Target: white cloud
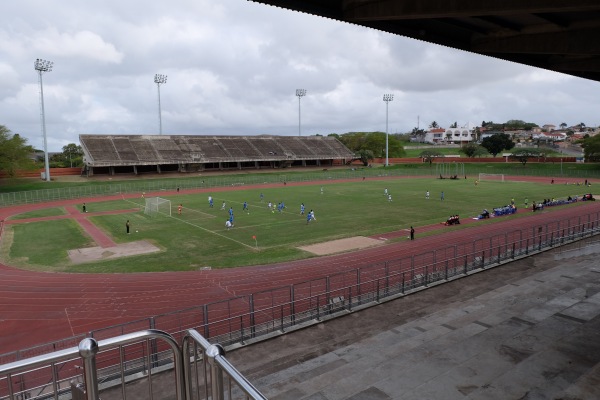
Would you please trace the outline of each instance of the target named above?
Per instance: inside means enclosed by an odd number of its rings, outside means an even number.
[[[33,49],[38,52],[48,54],[48,57],[55,57],[75,59],[88,59],[103,63],[120,63],[125,55],[116,50],[113,44],[107,43],[96,33],[84,30],[73,33],[60,32],[55,28],[51,28],[28,40]]]
[[[301,101],[303,134],[377,130],[385,130],[384,93],[394,93],[394,101],[389,104],[389,131],[408,132],[419,123],[422,128],[434,120],[444,127],[454,122],[524,120],[540,124],[561,122],[595,124],[597,83],[417,41],[345,23],[242,0],[183,0],[167,5],[139,0],[90,2],[70,0],[45,4],[35,0],[4,3],[0,24],[0,123],[28,138],[33,146],[41,147],[39,87],[32,62],[38,57],[54,61],[54,70],[44,75],[44,90],[50,149],[54,151],[71,142],[77,142],[79,133],[158,133],[157,88],[152,79],[156,73],[169,75],[161,90],[163,132],[175,134],[274,134],[295,135],[298,131],[298,87],[308,91]]]

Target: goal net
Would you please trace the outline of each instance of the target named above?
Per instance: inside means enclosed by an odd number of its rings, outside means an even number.
[[[166,216],[171,216],[171,201],[163,198],[157,197],[145,198],[145,204],[144,213],[153,216],[157,214],[168,215]]]
[[[493,174],[483,173],[479,173],[479,181],[495,181],[504,182],[504,174]]]

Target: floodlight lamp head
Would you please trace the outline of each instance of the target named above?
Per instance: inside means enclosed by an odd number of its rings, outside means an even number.
[[[304,89],[297,89],[296,92],[296,96],[300,97],[305,96],[307,91]]]
[[[155,74],[154,81],[155,83],[160,84],[165,84],[167,81],[167,75]]]
[[[384,94],[383,97],[383,101],[388,102],[393,101],[393,94]]]
[[[34,65],[34,69],[40,72],[48,72],[52,71],[53,63],[53,62],[41,59],[39,59],[39,58],[35,60]]]

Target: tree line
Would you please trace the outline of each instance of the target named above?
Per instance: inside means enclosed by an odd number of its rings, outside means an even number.
[[[27,143],[27,139],[23,138],[17,133],[13,133],[5,125],[0,125],[0,171],[10,177],[15,177],[19,171],[31,171],[43,167],[44,163],[44,157],[43,153],[35,149]],[[73,167],[79,167],[83,166],[83,152],[82,147],[74,143],[70,143],[62,148],[62,152],[54,154],[50,157],[49,161],[50,167],[54,168]]]
[[[350,132],[342,134],[332,133],[327,136],[334,136],[339,140],[349,149],[366,165],[375,158],[384,158],[386,154],[386,136],[388,144],[388,158],[401,158],[406,156],[404,145],[418,129],[416,127],[411,133],[403,134],[387,134],[383,132]],[[16,133],[12,133],[6,126],[0,124],[0,172],[12,177],[16,176],[18,171],[40,169],[43,165],[43,156],[31,146],[27,144],[27,140]],[[481,144],[471,142],[463,145],[459,151],[469,157],[476,157],[490,154],[494,157],[501,152],[510,150],[514,147],[514,143],[508,134],[498,133],[482,139]],[[83,167],[83,152],[81,146],[74,143],[70,143],[62,147],[62,152],[54,154],[50,157],[50,167]],[[581,141],[586,161],[595,162],[600,162],[600,135],[586,137]],[[524,164],[531,157],[545,157],[544,153],[538,149],[524,148],[512,151],[512,156]],[[435,158],[443,155],[433,150],[425,150],[419,155],[430,162]]]
[[[335,137],[349,149],[355,153],[365,166],[375,158],[382,158],[386,157],[386,135],[387,137],[388,157],[393,158],[399,158],[404,157],[406,153],[402,142],[409,140],[403,135],[392,134],[388,135],[383,132],[348,132],[350,133],[340,134],[333,133],[329,135]]]

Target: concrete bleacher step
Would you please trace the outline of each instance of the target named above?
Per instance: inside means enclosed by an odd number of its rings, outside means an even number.
[[[246,348],[254,361],[249,361],[234,351],[228,356],[236,358],[235,363],[270,400],[399,399],[467,399],[546,398],[599,398],[600,388],[595,384],[600,378],[600,342],[596,340],[600,324],[600,269],[590,262],[595,255],[585,255],[567,262],[554,261],[549,253],[520,261],[381,305]]]
[[[91,166],[95,163],[102,166],[111,165],[115,166],[140,162],[147,163],[167,164],[186,163],[245,162],[270,160],[277,161],[301,159],[313,160],[324,159],[354,158],[354,154],[335,138],[329,137],[250,136],[238,136],[152,135],[80,135],[81,146],[90,158]]]

